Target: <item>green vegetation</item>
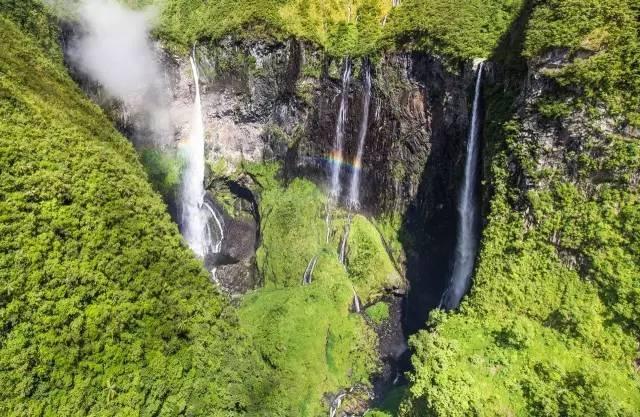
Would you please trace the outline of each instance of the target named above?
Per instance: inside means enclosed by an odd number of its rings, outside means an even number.
[[[384,289],[399,287],[403,285],[402,279],[389,258],[380,236],[375,228],[367,219],[360,215],[355,215],[352,220],[348,241],[347,264],[347,271],[356,288],[358,294],[365,304],[379,297]]]
[[[39,25],[45,21],[34,4],[18,2],[27,8],[34,21],[22,21],[19,27],[0,15],[0,186],[0,414],[8,416],[52,415],[237,415],[260,399],[248,392],[260,374],[261,365],[238,330],[233,313],[210,284],[207,273],[184,245],[159,196],[153,192],[133,147],[117,132],[99,109],[84,98],[54,54],[54,59],[43,53],[41,33],[56,33]],[[29,30],[38,27],[31,35],[20,29]]]
[[[226,0],[216,2],[215,7],[203,0],[157,0],[153,2],[162,8],[162,16],[156,33],[176,49],[185,51],[197,40],[219,40],[229,34],[241,38],[283,40],[290,36],[313,42],[333,57],[376,55],[381,49],[397,48],[432,52],[456,61],[477,57],[488,57],[520,11],[524,0],[405,0],[392,10],[392,0],[254,0],[250,1]],[[151,1],[128,1],[136,5],[145,5]]]
[[[570,54],[571,64],[550,74],[557,81],[559,86],[566,89],[566,95],[576,107],[604,105],[609,116],[616,118],[622,127],[628,124],[640,127],[640,66],[638,62],[640,55],[640,41],[637,34],[640,29],[638,4],[636,0],[551,0],[538,5],[534,10],[527,33],[525,55],[529,57],[535,57],[549,50],[558,49],[566,50]],[[579,95],[574,94],[576,88],[580,91]]]
[[[240,313],[242,327],[254,337],[259,353],[273,370],[273,384],[262,401],[262,414],[270,416],[319,416],[326,414],[326,405],[321,402],[323,394],[351,386],[356,383],[369,384],[369,375],[378,368],[375,350],[375,336],[366,326],[361,316],[348,313],[353,297],[350,283],[335,254],[324,251],[319,259],[310,285],[279,289],[263,289],[247,297],[242,306]]]
[[[406,259],[404,248],[410,238],[403,230],[403,219],[401,215],[397,213],[393,213],[391,214],[386,214],[378,218],[372,220],[381,237],[396,265],[400,266],[403,265]]]
[[[291,35],[313,42],[322,47],[335,56],[368,54],[375,49],[382,29],[381,23],[391,6],[390,2],[378,0],[333,0],[329,1],[307,0],[257,0],[249,1],[227,0],[217,2],[214,8],[203,0],[167,0],[164,4],[161,22],[158,32],[160,36],[180,49],[184,49],[198,39],[209,39],[216,40],[231,34],[241,37],[262,38],[282,40]]]
[[[638,280],[638,194],[625,192],[606,185],[597,195],[590,198],[570,184],[559,184],[551,190],[531,194],[536,228],[525,228],[526,218],[511,208],[506,199],[505,172],[500,170],[504,159],[497,157],[494,167],[499,193],[494,198],[489,227],[485,230],[483,247],[472,293],[463,306],[461,315],[432,314],[430,325],[434,331],[420,333],[412,342],[416,370],[412,378],[413,409],[405,409],[405,415],[420,415],[425,412],[415,398],[425,398],[427,412],[439,416],[463,416],[478,413],[536,416],[551,415],[582,416],[633,416],[640,407],[640,379],[632,366],[637,350],[637,327],[630,318],[637,317],[639,284]],[[577,261],[591,266],[585,271],[577,269]]]
[[[285,189],[278,187],[263,192],[260,206],[262,222],[262,244],[258,251],[257,256],[258,267],[264,278],[266,287],[274,286],[279,287],[293,287],[301,284],[303,274],[310,260],[320,252],[324,245],[325,225],[323,221],[324,205],[325,196],[311,183],[304,180],[297,179]]]
[[[261,355],[272,371],[273,386],[263,400],[265,416],[316,416],[326,413],[327,404],[321,401],[323,394],[336,392],[356,384],[368,385],[370,376],[377,370],[376,337],[361,315],[351,313],[354,287],[363,300],[375,300],[386,288],[403,285],[401,279],[393,267],[375,228],[365,217],[353,216],[348,244],[349,252],[347,269],[338,261],[338,251],[349,214],[338,209],[332,210],[330,240],[326,241],[325,211],[327,199],[314,184],[306,180],[296,179],[286,185],[278,181],[278,165],[245,164],[244,168],[260,186],[260,206],[262,222],[262,244],[258,251],[258,267],[264,280],[264,288],[246,297],[241,306],[239,313],[243,330],[252,336]],[[380,303],[366,311],[373,320],[384,321],[389,315],[388,305]],[[310,285],[302,285],[303,275],[310,261],[318,256]]]
[[[0,275],[0,415],[319,416],[327,413],[323,395],[368,382],[377,368],[375,336],[362,316],[350,313],[354,289],[366,303],[375,303],[364,312],[377,325],[389,319],[389,305],[378,301],[387,289],[404,285],[387,252],[401,265],[404,259],[401,231],[402,219],[392,214],[373,223],[358,214],[352,218],[345,269],[336,257],[349,214],[336,208],[326,243],[326,198],[312,182],[298,179],[283,185],[277,164],[243,164],[242,169],[259,186],[262,239],[256,262],[265,287],[239,301],[233,310],[211,285],[206,272],[182,242],[157,193],[174,199],[183,163],[177,155],[150,149],[138,155],[96,106],[86,100],[64,70],[55,19],[35,0],[4,0],[0,5]],[[524,50],[533,70],[548,51],[564,57],[564,64],[542,74],[555,82],[556,91],[532,104],[544,123],[561,126],[570,119],[583,127],[578,145],[564,148],[556,166],[539,165],[540,145],[521,133],[522,123],[510,106],[515,92],[496,87],[488,98],[486,165],[493,194],[472,291],[457,313],[433,312],[426,329],[411,339],[414,366],[408,391],[397,390],[369,417],[399,416],[601,416],[632,417],[640,411],[640,377],[637,371],[640,305],[640,145],[635,128],[640,127],[640,9],[637,0],[405,0],[393,11],[389,0],[224,0],[213,3],[202,0],[129,0],[130,5],[158,4],[163,8],[156,34],[172,48],[184,53],[196,41],[216,41],[228,36],[284,40],[291,36],[313,42],[333,57],[374,55],[385,49],[419,50],[439,55],[448,63],[491,55],[527,4]],[[230,53],[218,59],[218,70],[246,77],[257,70],[253,58]],[[302,69],[306,75],[320,76],[322,61],[314,58]],[[318,259],[310,285],[302,285],[302,275],[313,257]],[[272,127],[268,133],[290,143],[295,139]],[[226,174],[224,162],[209,166],[214,175]],[[302,98],[312,97],[303,82],[296,91]],[[336,77],[340,60],[333,60],[329,70]]]
[[[379,302],[367,308],[365,311],[367,315],[375,324],[379,325],[389,319],[390,314],[389,309],[389,305],[384,302]]]
[[[389,22],[388,32],[402,47],[435,53],[444,57],[459,60],[490,56],[500,40],[517,16],[525,0],[403,0],[401,6],[394,11]]]
[[[41,1],[35,0],[3,0],[0,4],[0,15],[4,16],[18,26],[23,32],[31,35],[33,40],[44,50],[46,56],[52,60],[61,62],[62,58],[62,52],[59,47],[58,41],[59,31],[55,17],[48,13],[45,6]]]

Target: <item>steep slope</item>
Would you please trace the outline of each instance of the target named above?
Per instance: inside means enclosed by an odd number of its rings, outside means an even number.
[[[638,315],[640,287],[640,150],[637,116],[638,79],[638,2],[611,0],[555,0],[531,4],[495,54],[491,75],[494,85],[487,89],[486,166],[492,189],[490,212],[472,290],[458,314],[432,313],[428,329],[412,339],[414,372],[411,377],[410,399],[405,402],[401,416],[519,415],[524,416],[636,416],[640,407],[640,378],[638,374]]]
[[[88,101],[67,75],[57,53],[46,55],[39,45],[55,45],[56,29],[49,26],[38,4],[21,3],[2,9],[27,29],[37,28],[33,37],[0,13],[0,235],[0,414],[10,416],[47,415],[238,415],[246,409],[251,400],[247,390],[260,369],[237,330],[233,313],[211,285],[205,271],[184,245],[159,196],[154,193],[131,145],[118,134],[99,109]]]

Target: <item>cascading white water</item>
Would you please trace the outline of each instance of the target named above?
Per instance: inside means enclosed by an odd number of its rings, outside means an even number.
[[[470,285],[477,248],[477,227],[476,186],[479,155],[478,141],[480,124],[479,115],[479,109],[483,70],[483,63],[480,63],[477,71],[471,123],[468,139],[463,182],[459,197],[458,209],[459,221],[453,271],[449,285],[441,300],[440,307],[448,310],[457,308]]]
[[[353,303],[354,311],[359,314],[361,313],[361,303],[359,298],[354,287],[352,285],[352,289],[354,297]]]
[[[216,254],[221,253],[222,245],[224,238],[224,219],[208,201],[204,201],[202,207],[206,210],[209,215],[206,222],[205,239],[206,250],[205,251],[205,256],[209,253]],[[216,272],[218,268],[214,267],[211,270],[213,280],[217,282]],[[216,227],[216,231],[215,233],[212,227],[212,222]]]
[[[182,201],[181,223],[183,235],[187,243],[196,254],[203,259],[206,254],[208,243],[206,237],[207,214],[202,210],[203,200],[205,192],[204,187],[205,164],[204,157],[204,128],[203,124],[198,72],[195,60],[191,56],[190,61],[194,79],[195,91],[195,98],[190,136],[187,141],[181,144],[180,148],[186,159],[186,166],[183,174],[181,195]]]
[[[181,197],[181,228],[184,239],[197,256],[204,259],[208,254],[219,253],[224,237],[224,227],[222,218],[211,204],[204,200],[205,194],[204,184],[205,174],[204,129],[198,70],[195,60],[195,48],[190,60],[194,80],[195,94],[191,131],[187,141],[181,143],[180,149],[186,160],[186,165],[182,180]],[[212,227],[212,222],[215,226],[215,232]],[[215,268],[212,272],[215,279]]]
[[[331,163],[331,182],[330,197],[336,201],[339,199],[341,190],[340,175],[343,159],[343,146],[344,142],[345,126],[348,110],[348,90],[351,74],[351,59],[345,58],[344,70],[342,76],[342,86],[340,106],[336,124],[334,145],[330,159]]]
[[[358,140],[358,146],[356,156],[354,160],[352,176],[349,193],[348,202],[349,207],[358,210],[360,205],[360,182],[362,167],[362,160],[364,152],[364,148],[368,129],[369,113],[371,97],[371,89],[372,85],[370,69],[370,65],[367,61],[363,66],[363,89],[362,112],[362,116]]]
[[[313,273],[318,260],[318,254],[311,259],[304,272],[302,281],[303,285],[307,285],[311,284],[313,277]]]

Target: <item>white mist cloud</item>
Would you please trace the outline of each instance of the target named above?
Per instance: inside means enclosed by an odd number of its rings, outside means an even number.
[[[154,141],[165,142],[170,134],[170,124],[167,100],[167,90],[163,72],[149,35],[157,16],[156,9],[130,10],[115,0],[83,0],[76,4],[76,15],[81,27],[80,36],[74,40],[68,52],[68,56],[77,68],[90,78],[98,83],[110,94],[123,102],[127,110],[144,119],[143,123],[145,134],[152,133]]]

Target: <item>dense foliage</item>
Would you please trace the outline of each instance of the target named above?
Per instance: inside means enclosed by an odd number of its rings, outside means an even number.
[[[399,8],[395,10],[389,22],[388,32],[402,47],[434,53],[448,58],[463,59],[484,58],[488,57],[516,18],[525,0],[404,0]]]
[[[347,260],[347,271],[353,281],[359,295],[365,303],[377,298],[381,295],[380,291],[387,288],[403,287],[402,279],[396,270],[388,255],[376,228],[364,217],[356,214],[351,221],[349,229]]]
[[[69,78],[62,64],[44,54],[42,34],[56,31],[36,31],[37,40],[0,15],[0,150],[0,374],[0,414],[10,416],[49,415],[239,415],[254,399],[246,391],[261,368],[237,330],[233,314],[212,286],[205,271],[182,242],[176,226],[170,221],[164,204],[153,191],[131,145],[119,135],[97,107],[91,104]],[[41,24],[22,21],[20,26],[28,30]],[[36,22],[47,22],[32,8]]]
[[[204,0],[177,0],[147,1],[138,0],[128,2],[143,5],[153,3],[162,8],[162,16],[157,33],[166,41],[178,49],[185,49],[198,40],[207,39],[217,40],[230,34],[240,37],[282,39],[292,36],[315,43],[333,56],[353,56],[374,55],[383,49],[395,48],[428,51],[456,60],[488,56],[520,11],[524,0],[403,0],[394,8],[391,0],[254,0],[250,1],[228,0],[219,1],[213,6]]]
[[[608,116],[614,117],[622,129],[630,124],[636,127],[640,126],[640,42],[638,35],[640,28],[640,6],[637,0],[552,0],[541,4],[535,8],[527,35],[525,55],[531,57],[553,50],[565,51],[569,56],[570,64],[549,74],[563,87],[569,91],[562,98],[571,106],[605,107]]]
[[[243,37],[262,37],[282,39],[292,35],[315,43],[334,55],[362,55],[374,50],[382,29],[381,23],[391,7],[390,2],[378,0],[332,0],[328,1],[306,0],[255,0],[249,1],[227,0],[217,2],[215,6],[201,0],[168,0],[163,6],[162,19],[158,34],[178,47],[189,45],[199,39],[218,39],[231,33]]]
[[[261,412],[269,416],[316,416],[325,415],[327,406],[322,400],[325,393],[331,393],[358,383],[367,384],[372,373],[377,370],[376,345],[375,335],[366,326],[362,317],[349,312],[353,297],[351,285],[335,254],[331,252],[323,252],[319,259],[310,285],[276,289],[263,289],[247,297],[240,310],[241,325],[253,336],[260,354],[273,370],[272,384],[263,399]]]

